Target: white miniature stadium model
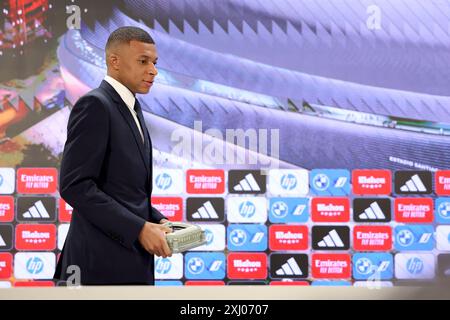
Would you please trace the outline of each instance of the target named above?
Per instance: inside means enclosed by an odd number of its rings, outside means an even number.
[[[172,253],[180,253],[202,245],[206,243],[206,238],[205,233],[199,226],[191,224],[179,222],[169,222],[164,223],[164,225],[172,229],[172,233],[166,233],[166,239],[170,249],[171,249]]]

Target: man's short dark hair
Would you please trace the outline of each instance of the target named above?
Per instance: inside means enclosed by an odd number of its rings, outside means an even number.
[[[113,45],[125,43],[129,44],[133,40],[146,43],[154,44],[154,41],[150,34],[144,30],[137,27],[128,26],[124,27],[121,27],[112,32],[108,38],[105,49],[107,50]]]

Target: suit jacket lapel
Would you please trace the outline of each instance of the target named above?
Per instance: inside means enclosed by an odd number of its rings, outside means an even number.
[[[110,84],[103,80],[100,87],[108,91],[110,95],[117,105],[120,112],[124,118],[133,134],[136,143],[140,154],[147,172],[147,176],[150,176],[150,171],[148,153],[146,156],[145,145],[142,141],[142,138],[128,107],[115,90]],[[145,138],[146,132],[145,127],[142,129]],[[144,127],[145,123],[142,124]],[[144,119],[139,119],[142,121]]]

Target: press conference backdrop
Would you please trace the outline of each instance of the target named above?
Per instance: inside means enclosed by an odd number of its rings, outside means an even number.
[[[80,96],[99,85],[106,72],[104,46],[108,35],[119,26],[138,26],[150,32],[156,43],[159,56],[157,81],[148,95],[139,96],[154,147],[153,205],[172,220],[200,224],[206,232],[208,243],[192,251],[155,260],[156,285],[234,284],[291,285],[347,285],[364,286],[375,281],[384,286],[432,284],[450,277],[450,0],[381,0],[181,1],[60,1],[2,0],[0,14],[0,286],[57,286],[51,279],[70,224],[72,208],[58,195],[58,175],[70,110]]]

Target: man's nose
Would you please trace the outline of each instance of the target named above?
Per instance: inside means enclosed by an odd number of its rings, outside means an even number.
[[[156,76],[158,73],[158,71],[156,67],[153,63],[150,63],[149,73],[152,75]]]

